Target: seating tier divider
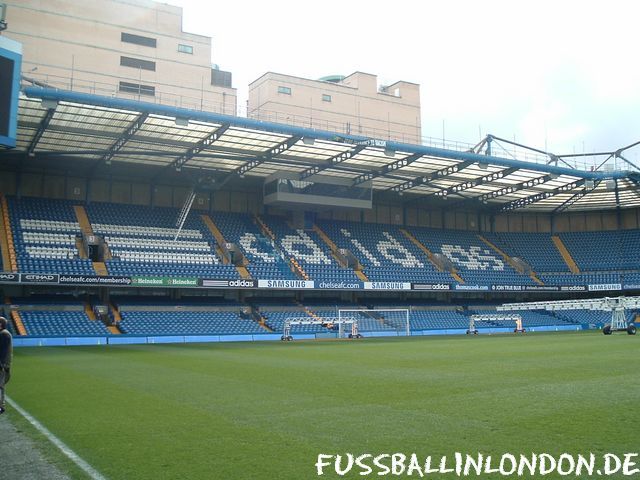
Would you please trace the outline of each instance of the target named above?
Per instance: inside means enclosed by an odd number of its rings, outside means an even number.
[[[521,267],[514,261],[512,257],[498,247],[489,240],[482,235],[478,234],[478,238],[497,253],[502,256],[503,259],[517,271],[520,273],[524,273]],[[536,273],[532,270],[529,274],[530,278],[539,285],[545,285],[538,277]]]
[[[11,312],[11,317],[14,323],[15,329],[19,336],[24,336],[28,334],[21,317],[19,312],[15,310]]]
[[[18,272],[15,248],[8,209],[8,204],[4,195],[5,194],[0,193],[0,211],[1,215],[0,222],[0,249],[2,252],[2,263],[3,271]]]
[[[85,209],[82,205],[74,205],[73,209],[74,209],[75,214],[82,233],[89,235],[94,235],[93,229],[88,217],[87,213]]]
[[[209,215],[203,214],[201,217],[205,225],[211,233],[216,241],[217,242],[216,251],[223,263],[224,264],[229,264],[230,262],[229,255],[225,247],[227,242],[223,235]]]
[[[568,249],[559,236],[553,234],[552,240],[572,273],[579,274],[580,270]]]
[[[406,237],[415,245],[424,252],[429,260],[434,266],[438,271],[442,272],[445,270],[434,260],[433,253],[414,236],[408,230],[400,228],[400,232]],[[459,275],[457,270],[453,269],[449,271],[449,272],[454,280],[461,284],[465,283],[464,279]]]

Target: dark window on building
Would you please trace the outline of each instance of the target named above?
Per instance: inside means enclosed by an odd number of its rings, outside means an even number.
[[[122,92],[134,94],[138,95],[142,95],[155,96],[155,87],[153,86],[146,85],[120,81],[119,84],[119,90]]]
[[[152,71],[156,71],[156,63],[152,61],[144,60],[130,57],[120,56],[120,65],[123,66]]]
[[[291,88],[289,87],[283,86],[279,86],[278,89],[278,93],[287,94],[287,95],[291,95]]]
[[[193,54],[193,46],[183,44],[179,44],[178,47],[178,51],[182,53]]]
[[[332,100],[332,99],[331,95],[327,94],[322,94],[322,101],[327,102],[331,102]]]
[[[121,42],[131,43],[135,44],[149,47],[156,48],[157,39],[153,38],[147,37],[121,32]]]
[[[216,69],[211,69],[211,84],[217,86],[232,88],[232,72],[224,71]]]

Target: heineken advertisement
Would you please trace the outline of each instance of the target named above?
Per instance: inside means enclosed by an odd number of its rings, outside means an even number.
[[[157,277],[146,276],[142,277],[131,277],[131,285],[136,286],[151,287],[155,286],[182,287],[197,287],[199,283],[198,279],[194,277],[193,278],[171,277]]]

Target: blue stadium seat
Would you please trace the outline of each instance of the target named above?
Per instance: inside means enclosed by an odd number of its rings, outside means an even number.
[[[80,253],[76,246],[76,237],[82,234],[73,207],[73,203],[69,201],[26,197],[18,199],[14,197],[7,197],[13,237],[19,271],[27,273],[48,273],[96,275],[90,260],[80,258]]]
[[[236,244],[241,250],[250,263],[247,268],[253,278],[270,279],[297,279],[296,275],[292,272],[287,263],[268,238],[264,236],[250,215],[237,213],[213,212],[211,216],[227,242]]]
[[[452,277],[446,272],[439,272],[424,253],[404,236],[397,226],[346,222],[338,222],[318,221],[318,225],[334,242],[340,248],[348,249],[359,261],[363,265],[365,275],[372,281],[395,281],[441,283],[452,283]]]
[[[121,311],[122,321],[118,324],[121,331],[126,334],[147,335],[217,335],[230,334],[241,335],[269,333],[254,320],[241,318],[237,313],[229,311],[191,311],[182,309],[174,311],[164,311],[155,309],[146,311]]]
[[[179,213],[177,209],[157,207],[153,208],[147,207],[106,203],[90,203],[86,209],[94,231],[104,237],[114,258],[105,262],[110,274],[138,276],[149,275],[175,277],[194,277],[232,279],[239,278],[239,274],[233,265],[223,265],[216,255],[216,241],[196,211],[190,213],[177,240],[173,241],[177,233],[176,222]]]
[[[59,310],[43,311],[32,311],[26,310],[20,312],[24,325],[29,336],[99,336],[110,335],[110,333],[102,322],[94,320],[90,320],[83,311],[63,311]]]

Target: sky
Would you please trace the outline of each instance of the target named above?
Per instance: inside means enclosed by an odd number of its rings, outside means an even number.
[[[564,0],[512,1],[326,0],[321,2],[286,0],[259,1],[241,0],[226,1],[164,0],[168,3],[183,7],[183,30],[212,37],[212,62],[233,73],[233,85],[238,89],[239,105],[245,102],[249,83],[268,71],[315,79],[331,74],[347,75],[357,70],[378,75],[381,85],[403,80],[421,84],[422,135],[476,144],[487,133],[559,154],[615,150],[640,140],[640,37],[636,26],[640,4],[632,0],[582,1]],[[629,151],[626,157],[639,164],[640,146]]]

